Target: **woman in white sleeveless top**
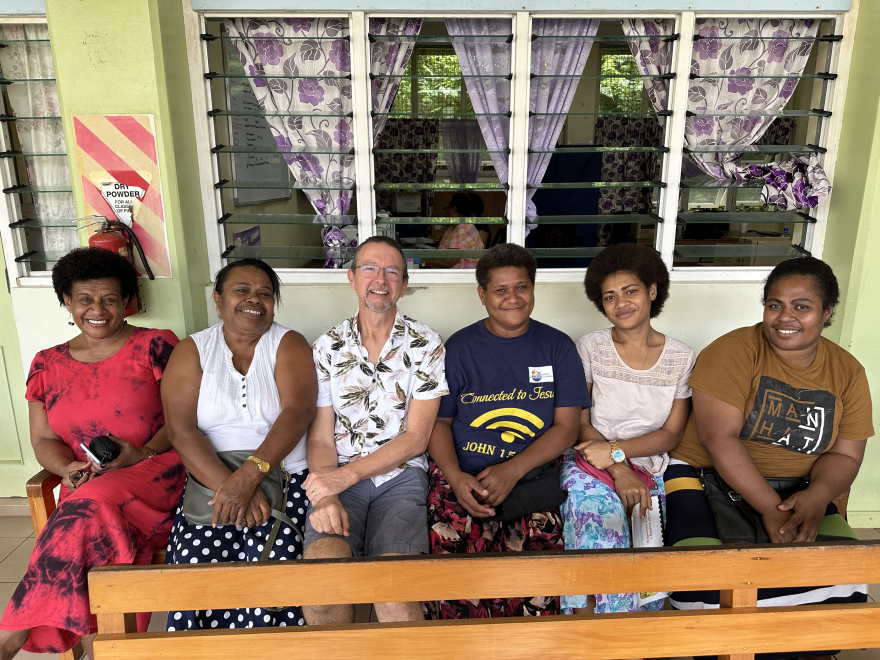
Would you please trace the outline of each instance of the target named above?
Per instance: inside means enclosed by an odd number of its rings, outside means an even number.
[[[307,474],[305,433],[315,414],[317,382],[310,346],[300,334],[274,322],[274,305],[281,300],[277,274],[266,263],[252,258],[231,262],[218,273],[213,296],[222,322],[179,342],[170,359],[163,380],[162,396],[170,439],[191,476],[213,491],[213,525],[190,525],[182,513],[183,498],[177,509],[166,556],[166,563],[208,563],[259,560],[275,521],[263,491],[258,486],[265,473],[282,463],[291,478],[284,514],[300,528],[309,504],[302,486]],[[279,609],[214,610],[169,613],[168,630],[280,626],[305,624],[299,607]],[[302,540],[296,530],[283,521],[268,557],[272,560],[293,560],[302,558]],[[234,472],[219,459],[217,451],[248,450],[252,455]]]

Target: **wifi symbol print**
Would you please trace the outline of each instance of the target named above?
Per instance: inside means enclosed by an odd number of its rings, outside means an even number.
[[[470,427],[480,428],[485,425],[486,429],[496,429],[501,430],[501,438],[504,442],[512,443],[517,439],[524,440],[526,436],[534,438],[537,432],[532,427],[538,430],[543,429],[544,423],[539,417],[525,410],[517,408],[502,408],[485,413],[471,422]],[[531,427],[518,421],[504,419],[486,424],[500,417],[512,417],[529,422]]]

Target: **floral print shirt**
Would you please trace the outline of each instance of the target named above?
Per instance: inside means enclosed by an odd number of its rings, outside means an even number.
[[[318,339],[313,346],[313,355],[319,382],[318,407],[332,406],[336,415],[335,439],[340,466],[368,455],[406,430],[407,410],[411,399],[434,399],[449,393],[445,373],[445,349],[438,335],[428,327],[405,316],[398,309],[393,328],[376,365],[369,362],[367,349],[361,343],[357,315],[336,326]],[[378,486],[394,478],[410,465],[428,470],[426,455],[422,454],[384,474],[372,478],[373,483]]]

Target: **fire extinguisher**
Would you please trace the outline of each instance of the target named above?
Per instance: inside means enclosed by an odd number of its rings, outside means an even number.
[[[137,250],[147,275],[151,281],[155,279],[138,239],[132,230],[126,225],[118,221],[103,219],[98,222],[99,227],[97,232],[89,237],[88,242],[89,246],[101,248],[116,252],[125,258],[134,266],[131,245]],[[137,294],[128,304],[125,310],[125,317],[138,313],[139,309],[139,302]]]

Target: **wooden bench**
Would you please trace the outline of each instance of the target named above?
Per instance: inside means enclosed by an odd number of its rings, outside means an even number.
[[[54,489],[62,483],[61,477],[43,469],[29,480],[26,485],[26,491],[35,537],[39,537],[49,518],[56,508],[56,501],[54,495]],[[68,652],[59,654],[59,660],[78,660],[83,654],[83,645],[79,643]],[[164,564],[165,558],[164,548],[155,554],[152,561],[153,564]]]
[[[93,569],[89,576],[90,603],[100,631],[95,643],[96,660],[146,659],[291,658],[298,660],[438,660],[458,656],[511,660],[586,660],[715,655],[727,660],[749,660],[755,653],[880,647],[880,603],[756,608],[757,588],[880,582],[880,541],[697,548],[516,553],[167,566],[110,566]],[[134,613],[277,606],[488,598],[533,595],[722,589],[720,610],[647,612],[590,616],[536,617],[245,629],[209,629],[170,633],[136,633]]]

